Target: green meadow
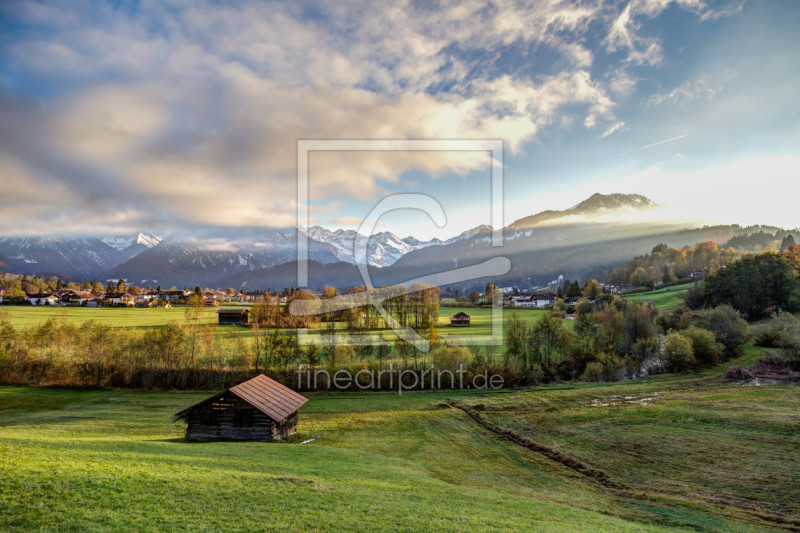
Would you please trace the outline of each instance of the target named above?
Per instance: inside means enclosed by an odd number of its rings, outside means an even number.
[[[40,325],[52,317],[62,317],[69,323],[79,325],[84,322],[91,320],[106,324],[113,327],[154,327],[163,325],[170,321],[185,321],[185,307],[179,306],[168,308],[152,308],[100,307],[94,308],[78,307],[32,306],[4,305],[0,307],[0,313],[7,313],[15,327],[24,329]],[[199,321],[208,323],[217,321],[216,308],[203,308]]]
[[[90,320],[106,324],[113,327],[136,328],[149,328],[162,326],[170,321],[186,322],[184,306],[177,306],[170,308],[123,308],[101,307],[97,308],[0,305],[0,313],[7,313],[11,322],[16,328],[24,329],[41,325],[51,317],[63,318],[69,323],[78,325]],[[487,308],[440,307],[437,327],[442,335],[490,335],[492,310]],[[531,309],[502,310],[506,316],[514,311],[525,323],[533,323],[542,317],[547,311]],[[466,312],[472,319],[470,328],[450,328],[448,317],[461,311]],[[216,308],[202,308],[199,323],[217,323]],[[220,328],[220,332],[226,335],[233,333],[249,334],[249,330],[235,326],[225,326]],[[565,320],[565,326],[572,327],[571,321]],[[338,329],[344,330],[344,324],[338,324]],[[383,329],[374,333],[390,333]],[[227,305],[221,307],[236,307]]]
[[[685,284],[668,287],[649,292],[626,295],[621,296],[629,302],[642,301],[646,301],[651,303],[657,308],[661,310],[674,310],[678,309],[684,305],[684,296],[687,290],[693,286],[693,282]]]
[[[84,391],[8,386],[0,388],[0,531],[192,530],[449,531],[765,531],[800,527],[800,465],[797,461],[800,397],[795,387],[780,385],[755,386],[721,382],[718,376],[731,364],[747,364],[762,355],[754,347],[741,359],[699,374],[683,376],[670,375],[612,384],[558,385],[517,391],[384,393],[315,394],[301,411],[297,435],[282,443],[184,443],[184,424],[170,422],[173,413],[206,396],[203,392]],[[477,409],[483,418],[607,474],[610,483],[605,484],[543,454],[518,445],[479,424],[462,409]]]

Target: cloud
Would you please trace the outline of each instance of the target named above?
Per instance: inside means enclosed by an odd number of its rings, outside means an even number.
[[[721,86],[713,84],[708,76],[701,76],[701,77],[687,81],[671,90],[667,93],[660,93],[652,95],[648,101],[650,105],[660,105],[666,103],[675,103],[683,101],[690,101],[702,98],[710,100],[721,90]]]
[[[625,126],[625,123],[621,121],[615,123],[610,126],[601,134],[601,138],[605,138],[611,135]]]
[[[593,74],[597,58],[586,36],[599,26],[608,50],[627,52],[626,63],[656,65],[661,54],[658,40],[641,34],[639,19],[660,14],[668,2],[632,1],[618,12],[598,1],[574,5],[553,0],[526,6],[507,0],[490,3],[476,1],[443,2],[437,9],[411,2],[394,6],[358,1],[314,5],[273,3],[211,2],[144,4],[131,11],[100,1],[65,8],[30,1],[1,12],[4,20],[24,27],[0,53],[15,77],[5,77],[0,100],[7,115],[0,119],[0,152],[15,157],[4,160],[5,174],[23,187],[12,187],[0,207],[1,231],[96,231],[200,225],[237,226],[283,226],[293,224],[297,139],[412,139],[501,138],[512,154],[518,154],[546,128],[584,127],[610,135],[624,124],[614,114],[619,99],[630,95],[638,80],[616,64],[611,76]],[[316,200],[337,197],[371,200],[410,168],[435,176],[487,168],[485,153],[324,153],[311,156],[311,180]],[[531,68],[535,51],[545,51],[551,63]],[[706,13],[697,2],[682,1],[680,6]],[[520,59],[509,64],[506,56],[513,52]],[[47,193],[31,196],[30,188]]]

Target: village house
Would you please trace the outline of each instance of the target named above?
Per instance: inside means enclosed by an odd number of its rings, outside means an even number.
[[[554,293],[543,293],[541,294],[536,294],[532,296],[532,301],[534,302],[534,306],[538,308],[543,308],[551,306],[555,304],[557,297]]]
[[[187,426],[185,437],[187,441],[246,441],[267,442],[282,439],[295,433],[298,420],[298,411],[308,400],[304,396],[262,374],[252,379],[239,384],[183,410],[174,415],[173,421],[186,420]]]
[[[77,291],[69,290],[62,293],[60,300],[62,305],[69,306],[85,306],[88,302],[96,299],[96,297],[87,291]]]
[[[5,294],[5,289],[0,289],[0,305],[1,303],[2,305]]]
[[[529,295],[520,295],[518,296],[512,296],[509,300],[509,304],[513,307],[532,307],[534,304],[532,297]]]
[[[469,327],[471,322],[471,317],[467,314],[463,312],[459,312],[449,318],[451,327]]]
[[[554,305],[556,300],[556,295],[551,293],[543,293],[545,294],[523,295],[509,297],[508,304],[513,307],[529,308],[531,307],[542,308]]]
[[[191,295],[193,291],[183,290],[171,290],[169,291],[163,291],[160,295],[160,299],[173,303],[184,303]]]
[[[605,291],[612,294],[618,294],[632,290],[637,286],[628,284],[616,285],[610,285],[600,284],[600,287]]]
[[[31,305],[58,305],[59,300],[57,296],[52,293],[36,293],[30,294],[26,293],[26,301]]]
[[[261,291],[248,291],[244,293],[245,301],[250,302],[255,302],[264,301],[266,298],[266,293]]]
[[[106,293],[105,298],[106,305],[124,307],[131,307],[135,305],[135,298],[127,293],[116,292],[114,293]]]
[[[140,295],[134,295],[135,305],[137,307],[149,307],[152,302],[153,298],[144,293]]]

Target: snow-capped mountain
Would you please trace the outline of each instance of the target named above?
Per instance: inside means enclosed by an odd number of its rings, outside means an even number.
[[[138,235],[106,237],[69,237],[47,236],[23,237],[0,237],[0,261],[4,264],[2,268],[11,272],[25,274],[48,272],[61,274],[68,277],[72,276],[95,277],[149,249],[161,243],[161,237],[146,233],[138,233]]]
[[[103,236],[74,238],[47,236],[18,238],[0,237],[0,270],[23,274],[42,273],[60,273],[67,277],[99,280],[125,278],[135,283],[170,285],[196,285],[231,279],[240,273],[251,272],[293,262],[297,257],[297,228],[272,229],[235,227],[231,228],[206,228],[200,233],[173,234],[166,238],[146,232],[125,236]],[[575,244],[575,237],[586,234],[592,224],[607,224],[617,217],[654,208],[656,204],[641,195],[612,194],[608,195],[597,194],[564,211],[548,210],[519,220],[503,229],[506,246],[527,250]],[[491,227],[478,226],[449,239],[422,240],[412,236],[401,238],[390,232],[376,233],[368,238],[367,261],[370,266],[389,268],[435,264],[438,260],[458,261],[491,244]],[[340,229],[333,231],[320,226],[314,226],[304,231],[309,239],[309,259],[323,265],[338,262],[354,264],[353,250],[357,231]],[[612,226],[617,235],[623,230],[619,227]]]
[[[270,230],[220,230],[217,234],[200,239],[185,236],[168,238],[110,270],[106,276],[111,279],[124,278],[136,283],[167,286],[172,285],[203,285],[237,273],[267,268],[297,260],[297,237],[295,228]],[[308,254],[310,259],[324,264],[338,261],[332,246],[309,238]]]
[[[149,233],[139,233],[135,236],[121,236],[105,237],[101,238],[101,241],[113,248],[119,251],[124,251],[136,245],[140,245],[147,249],[151,248],[159,244],[163,239],[163,237]]]
[[[427,244],[419,241],[409,243],[389,232],[382,232],[370,236],[367,249],[367,263],[374,266],[389,266],[405,254]],[[357,231],[340,229],[332,231],[320,226],[312,226],[306,233],[310,239],[331,245],[338,260],[350,263],[357,263],[354,254],[355,241],[358,235]]]
[[[447,240],[434,239],[423,241],[411,236],[401,238],[390,232],[382,232],[371,235],[368,242],[367,253],[367,265],[385,267],[393,264],[404,255],[410,252],[431,246],[444,245],[468,238],[476,234],[491,231],[490,226],[479,226]],[[333,247],[335,256],[341,261],[355,264],[359,258],[354,258],[354,248],[356,239],[358,235],[357,231],[339,229],[332,231],[320,226],[312,226],[306,233],[310,239],[329,244]]]
[[[98,238],[68,238],[52,236],[36,236],[38,237],[0,238],[0,259],[4,265],[3,269],[14,273],[27,274],[42,272],[52,272],[70,275],[95,276],[127,259],[127,254],[108,245]]]

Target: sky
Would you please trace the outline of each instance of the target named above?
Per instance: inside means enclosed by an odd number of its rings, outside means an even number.
[[[0,234],[114,234],[187,231],[199,236],[218,228],[286,227],[297,224],[297,141],[303,139],[501,139],[504,145],[504,223],[548,209],[566,209],[596,192],[645,194],[674,216],[701,221],[798,227],[797,182],[800,166],[800,56],[796,28],[800,26],[800,1],[621,0],[499,2],[315,2],[93,1],[62,3],[6,0],[0,4]],[[489,155],[480,152],[313,152],[309,159],[310,224],[355,229],[381,198],[395,193],[425,193],[442,204],[448,223],[439,229],[422,212],[396,211],[382,217],[377,229],[422,238],[445,238],[490,221]]]

